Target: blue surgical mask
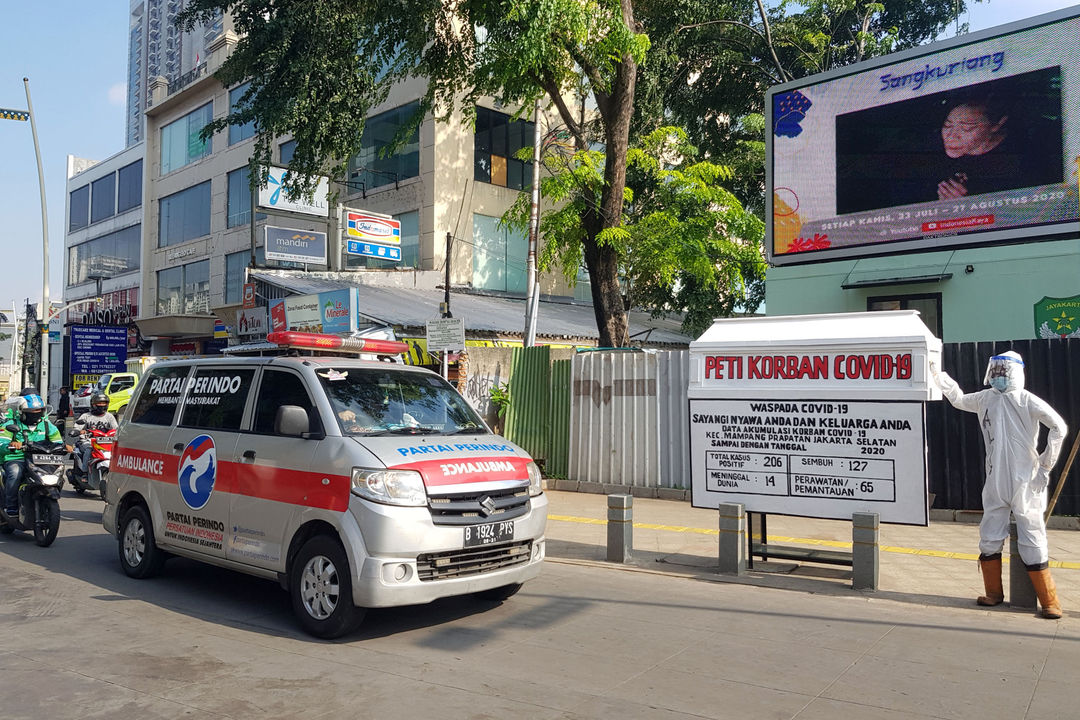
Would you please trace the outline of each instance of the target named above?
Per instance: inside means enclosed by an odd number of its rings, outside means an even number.
[[[990,379],[990,386],[992,387],[1000,392],[1005,392],[1008,386],[1008,378],[1004,376],[998,376]]]

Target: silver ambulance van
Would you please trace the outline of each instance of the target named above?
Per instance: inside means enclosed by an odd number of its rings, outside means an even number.
[[[337,357],[262,357],[162,361],[148,369],[118,433],[102,525],[118,539],[121,566],[130,577],[151,577],[171,554],[278,580],[290,594],[294,610],[305,631],[322,638],[338,637],[359,625],[366,608],[426,603],[438,598],[472,593],[486,600],[505,600],[539,572],[544,555],[547,505],[538,468],[523,449],[492,433],[468,404],[440,375],[398,364]]]

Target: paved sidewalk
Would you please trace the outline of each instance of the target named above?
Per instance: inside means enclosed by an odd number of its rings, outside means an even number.
[[[862,595],[851,588],[851,568],[787,561],[754,562],[754,569],[739,577],[717,574],[718,520],[717,511],[692,508],[688,502],[642,498],[633,498],[634,548],[629,568],[814,593]],[[983,589],[977,565],[978,525],[964,523],[933,522],[927,527],[881,525],[880,581],[875,597],[915,604],[975,608],[973,600]],[[607,495],[549,490],[548,557],[553,561],[600,563],[606,564]],[[851,527],[850,522],[769,515],[767,529],[770,544],[850,549]],[[1065,613],[1080,612],[1080,531],[1049,530],[1051,567]],[[990,611],[1027,612],[1031,610],[1009,608],[1006,604]],[[1007,563],[1002,571],[1008,600],[1009,567]]]

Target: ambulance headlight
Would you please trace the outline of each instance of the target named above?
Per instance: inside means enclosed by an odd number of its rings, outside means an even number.
[[[420,473],[410,470],[372,470],[355,467],[352,472],[352,492],[360,497],[376,502],[404,506],[427,506],[426,490]]]
[[[543,492],[541,471],[535,462],[530,461],[527,466],[530,484],[529,491],[530,496],[535,496],[539,495]]]

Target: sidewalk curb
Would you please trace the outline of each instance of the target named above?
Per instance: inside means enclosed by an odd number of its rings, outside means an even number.
[[[690,490],[681,488],[664,488],[646,487],[550,478],[544,478],[544,489],[591,494],[611,494],[616,493],[629,494],[635,497],[683,502],[689,503],[691,499]],[[931,508],[929,518],[931,522],[947,523],[980,524],[982,517],[982,510],[959,510]],[[1046,528],[1054,530],[1069,530],[1080,531],[1080,516],[1054,516],[1048,519]]]

